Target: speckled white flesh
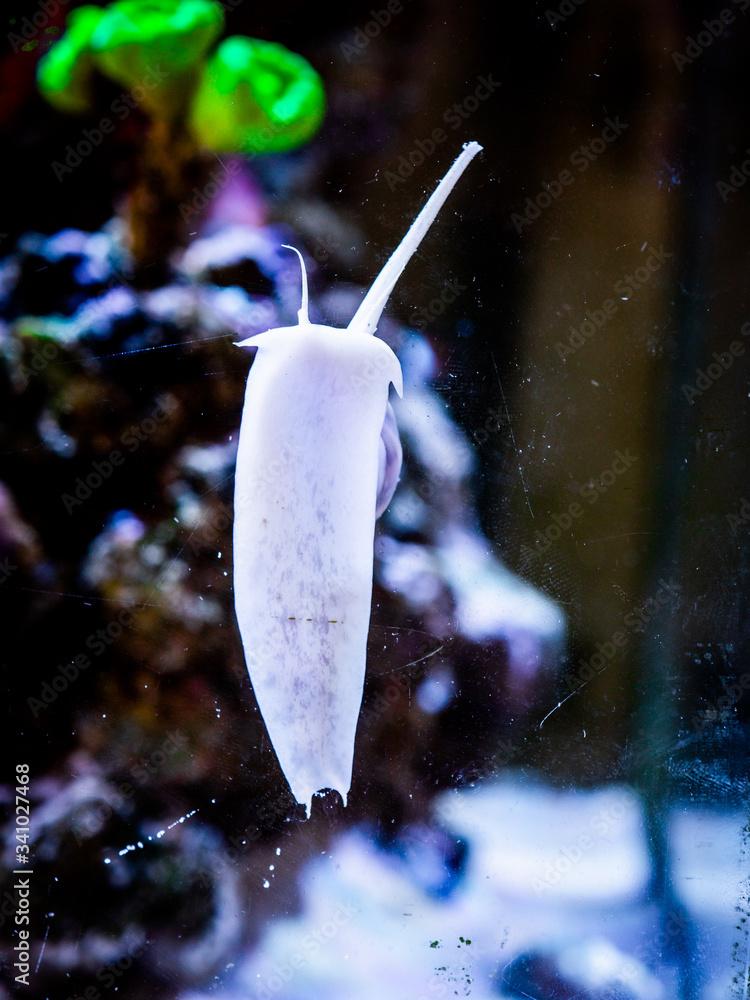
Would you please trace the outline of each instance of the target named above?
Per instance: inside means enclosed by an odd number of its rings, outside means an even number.
[[[235,481],[234,566],[235,607],[250,677],[274,749],[295,798],[310,812],[313,793],[327,787],[340,792],[345,804],[351,783],[355,732],[362,698],[372,591],[373,547],[379,469],[382,465],[381,441],[390,384],[402,393],[400,362],[386,344],[372,335],[391,289],[463,170],[481,147],[470,142],[438,186],[371,289],[346,330],[310,324],[307,314],[307,291],[303,268],[303,297],[298,326],[268,331],[240,344],[259,348],[248,378],[240,432]]]
[[[362,696],[372,588],[373,546],[380,438],[391,381],[400,389],[401,371],[396,357],[381,339],[322,326],[307,325],[272,331],[255,339],[259,349],[248,379],[236,469],[234,545],[236,611],[251,680],[272,743],[296,800],[309,808],[314,791],[324,788],[336,789],[345,800],[350,786],[355,730]]]

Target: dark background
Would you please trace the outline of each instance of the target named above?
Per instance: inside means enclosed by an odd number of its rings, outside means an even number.
[[[496,368],[509,406],[516,449],[509,433],[495,434],[479,450],[483,473],[477,484],[484,524],[507,561],[563,604],[571,622],[571,658],[589,655],[666,574],[678,578],[683,594],[680,612],[654,624],[657,648],[630,650],[554,723],[574,734],[583,715],[589,720],[586,770],[607,764],[627,736],[644,686],[666,678],[679,717],[721,694],[720,678],[742,674],[748,634],[742,599],[747,571],[744,526],[729,525],[746,492],[747,374],[744,358],[689,406],[681,389],[737,338],[748,315],[745,286],[747,192],[716,189],[746,157],[747,19],[731,2],[736,21],[689,63],[678,67],[674,58],[720,9],[700,4],[583,3],[567,16],[554,7],[404,2],[391,23],[365,46],[357,33],[373,19],[367,4],[228,8],[226,30],[277,40],[306,55],[325,77],[329,114],[312,152],[296,154],[286,168],[260,163],[270,194],[271,214],[308,228],[294,196],[322,199],[357,222],[366,245],[342,248],[329,265],[334,279],[363,284],[370,279],[461,142],[476,137],[486,149],[470,183],[456,194],[457,224],[448,215],[408,271],[392,299],[391,310],[406,322],[441,284],[453,278],[471,290],[429,328],[443,360],[441,375],[452,410],[469,432],[483,425],[487,411],[502,404]],[[6,248],[25,230],[52,232],[68,225],[94,229],[107,220],[132,175],[139,115],[60,183],[50,167],[88,123],[56,112],[36,94],[33,80],[36,52],[6,53],[3,63],[3,229]],[[554,348],[639,265],[643,243],[670,253],[667,263],[580,352],[563,361]],[[581,486],[607,468],[619,448],[638,457],[630,473],[545,553],[529,560],[536,536],[573,502]],[[569,159],[617,116],[629,127],[538,219],[518,232],[510,219],[571,164]],[[501,83],[459,129],[445,128],[444,113],[473,93],[481,76]],[[406,179],[394,183],[395,171],[440,126],[448,139]],[[697,650],[712,649],[714,670],[696,669]],[[10,31],[26,9],[16,4],[5,12]],[[531,502],[520,486],[521,467]]]
[[[358,33],[382,6],[374,3],[241,5],[227,12],[226,31],[279,41],[308,58],[324,78],[330,107],[321,134],[301,152],[254,163],[266,194],[270,217],[294,227],[312,251],[318,239],[312,206],[328,205],[364,239],[360,246],[325,237],[313,283],[367,285],[463,142],[476,138],[485,148],[392,296],[390,312],[405,324],[450,280],[468,289],[426,331],[441,360],[437,384],[454,416],[477,443],[480,471],[474,484],[482,525],[507,565],[560,603],[568,618],[569,643],[537,716],[576,689],[539,731],[535,715],[524,729],[524,766],[564,785],[627,777],[643,790],[654,816],[654,851],[659,854],[658,816],[669,800],[747,803],[747,698],[725,697],[726,688],[747,675],[748,529],[741,516],[748,488],[748,339],[740,331],[750,316],[747,279],[750,184],[719,188],[749,156],[750,13],[727,1],[735,21],[687,64],[674,59],[723,8],[720,4],[586,1],[576,6],[403,1],[389,24],[358,50]],[[10,253],[21,233],[97,228],[109,219],[131,181],[143,123],[137,113],[61,183],[50,166],[100,115],[75,120],[49,107],[35,92],[34,71],[39,49],[14,53],[7,42],[0,63],[3,184],[0,251]],[[26,457],[8,444],[3,476],[48,553],[65,553],[95,536],[102,524],[46,520],[39,478],[28,478]],[[6,604],[24,628],[7,632],[11,684],[35,656],[58,658],[53,627],[39,634],[25,593],[16,592]],[[580,667],[658,590],[661,580],[676,582],[681,598],[653,614],[605,669],[580,685]],[[610,467],[618,451],[635,456],[632,466],[545,547],[538,540]],[[27,726],[19,733],[27,753],[48,765],[76,744],[67,719],[57,720],[46,733]],[[581,349],[562,359],[556,346],[609,298],[617,312]],[[612,118],[628,123],[625,131],[581,173],[570,166],[577,149],[594,141]],[[567,168],[575,181],[519,232],[512,220]],[[458,129],[446,128],[444,114],[473,94],[482,76],[500,83]],[[667,261],[625,301],[613,289],[646,260],[652,247]],[[685,391],[736,340],[745,352],[698,394]],[[448,139],[396,184],[393,175],[440,126]],[[47,619],[73,636],[85,611],[67,603]],[[33,7],[13,3],[2,11],[7,32]],[[501,432],[477,437],[490,412],[504,413]]]

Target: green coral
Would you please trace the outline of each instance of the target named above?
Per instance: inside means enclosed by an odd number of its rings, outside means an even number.
[[[222,30],[224,21],[223,8],[212,0],[121,0],[109,7],[92,36],[92,47],[98,68],[112,79],[131,89],[140,88],[141,100],[152,112],[164,114],[179,107],[188,87],[183,75],[194,72],[195,67]]]
[[[319,127],[325,110],[325,96],[321,78],[305,59],[274,43],[238,36],[223,41],[204,68],[191,106],[190,121],[193,130],[202,145],[221,152],[265,153],[286,151],[299,145],[311,137]]]
[[[39,62],[37,76],[40,91],[49,102],[61,110],[78,113],[86,111],[90,105],[90,83],[93,71],[93,54],[91,50],[91,40],[104,12],[100,8],[92,6],[82,6],[71,13],[68,19],[66,32],[49,50]]]
[[[65,33],[39,62],[38,79],[40,90],[49,101],[63,110],[81,112],[90,108],[89,94],[94,68],[131,90],[154,118],[176,120],[185,112],[193,135],[204,147],[219,152],[269,153],[289,150],[308,140],[318,129],[325,111],[324,87],[318,74],[304,58],[275,43],[238,36],[225,39],[211,55],[206,55],[222,30],[224,19],[222,6],[214,0],[117,0],[106,9],[83,6],[70,15]]]

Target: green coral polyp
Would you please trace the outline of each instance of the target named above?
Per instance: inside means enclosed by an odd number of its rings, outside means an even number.
[[[156,120],[179,122],[185,114],[193,135],[203,147],[219,152],[262,153],[283,152],[299,146],[316,132],[324,116],[325,98],[321,77],[304,58],[275,43],[238,36],[225,39],[208,58],[206,54],[223,28],[224,14],[221,5],[213,0],[118,0],[106,9],[84,5],[70,14],[66,32],[40,62],[38,72],[39,89],[49,101],[64,110],[82,112],[90,108],[89,92],[95,69],[138,94],[138,100]]]
[[[82,113],[90,108],[90,83],[94,68],[91,50],[91,39],[104,13],[103,9],[92,6],[82,6],[71,13],[68,19],[66,32],[40,60],[37,71],[37,78],[40,91],[49,102],[62,111]]]
[[[196,65],[221,32],[224,21],[223,8],[212,0],[121,0],[109,7],[91,39],[97,65],[106,75],[131,89],[140,86],[148,88],[150,111],[162,115],[177,109],[190,91],[183,76],[195,71]]]
[[[228,38],[221,43],[204,68],[195,93],[190,112],[191,127],[202,145],[220,152],[264,153],[285,151],[300,145],[316,132],[324,116],[325,96],[321,78],[306,60],[276,43],[236,36]]]

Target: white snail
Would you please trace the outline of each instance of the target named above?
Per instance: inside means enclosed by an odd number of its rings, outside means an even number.
[[[296,326],[271,330],[244,340],[238,345],[259,348],[248,377],[237,455],[234,514],[234,582],[235,606],[249,674],[273,747],[295,798],[310,812],[313,793],[326,788],[339,791],[345,804],[351,782],[355,733],[362,698],[372,591],[374,525],[395,491],[402,453],[388,399],[390,383],[402,395],[402,371],[395,355],[374,333],[390,292],[461,174],[482,147],[473,142],[466,144],[371,287],[346,330],[309,322],[307,282],[302,255],[302,301]]]

